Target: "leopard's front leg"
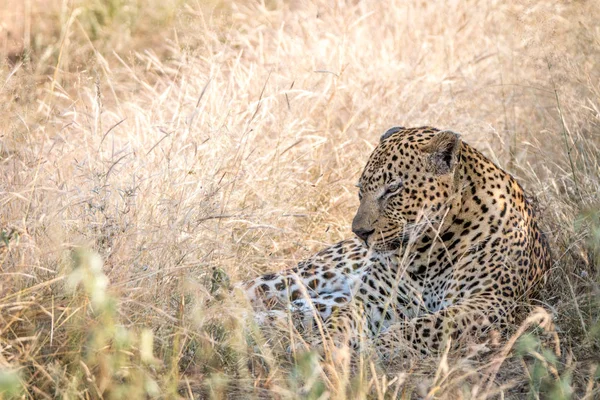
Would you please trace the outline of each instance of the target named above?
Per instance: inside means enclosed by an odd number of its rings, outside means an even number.
[[[302,334],[305,339],[304,343],[308,345],[309,349],[317,349],[320,351],[326,352],[335,348],[343,348],[348,347],[354,349],[360,349],[369,341],[369,323],[367,315],[364,311],[361,303],[348,298],[348,302],[342,304],[321,298],[312,299],[305,312],[305,316],[310,314],[311,318],[305,318],[305,321],[310,321],[310,324],[305,323]]]
[[[365,256],[367,251],[356,239],[341,242],[327,248],[305,261],[301,262],[294,268],[277,273],[266,274],[237,286],[245,291],[247,297],[256,309],[275,309],[288,308],[292,303],[318,298],[324,298],[340,304],[346,302],[345,298],[352,295],[356,284],[368,264]]]

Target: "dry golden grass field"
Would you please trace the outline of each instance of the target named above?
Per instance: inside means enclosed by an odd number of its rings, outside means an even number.
[[[600,2],[593,0],[314,0],[0,0],[0,399],[264,399],[599,399],[600,392]],[[358,204],[355,182],[382,132],[394,125],[431,125],[460,132],[465,140],[514,175],[536,202],[556,260],[538,304],[543,307],[492,351],[481,346],[399,364],[385,364],[367,351],[351,359],[313,352],[286,352],[283,343],[296,333],[261,331],[247,317],[247,304],[227,292],[229,285],[263,272],[281,270],[339,240],[352,237],[350,223]],[[557,336],[535,327],[542,320],[552,318]]]

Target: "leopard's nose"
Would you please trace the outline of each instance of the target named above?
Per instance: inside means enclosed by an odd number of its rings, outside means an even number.
[[[374,229],[370,229],[370,230],[362,228],[357,228],[359,229],[353,229],[353,232],[361,239],[366,242],[368,238],[374,231]]]

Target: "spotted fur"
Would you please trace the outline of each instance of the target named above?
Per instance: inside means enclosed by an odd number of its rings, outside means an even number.
[[[387,131],[367,162],[358,184],[360,204],[351,226],[357,237],[328,247],[290,270],[261,276],[244,284],[247,295],[257,310],[292,310],[303,328],[310,321],[324,322],[327,331],[355,345],[366,338],[375,342],[384,354],[394,353],[401,342],[424,354],[439,349],[445,340],[452,338],[455,342],[487,335],[493,329],[503,329],[516,321],[541,284],[551,262],[548,244],[538,225],[534,210],[515,179],[461,139],[458,134],[429,127],[407,129],[399,127]]]

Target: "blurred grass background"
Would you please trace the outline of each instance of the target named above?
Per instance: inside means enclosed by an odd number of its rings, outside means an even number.
[[[366,1],[0,0],[0,398],[336,398],[597,398],[600,394],[599,378],[600,124],[600,4],[594,1]],[[561,354],[557,357],[537,334],[525,335],[512,352],[487,354],[481,349],[401,365],[386,365],[364,353],[356,366],[312,354],[285,355],[274,338],[259,332],[244,317],[243,301],[223,295],[222,285],[292,265],[328,244],[352,236],[349,225],[358,203],[353,185],[380,134],[393,125],[414,126],[426,124],[461,132],[465,139],[515,176],[535,196],[556,260],[540,303],[551,313],[559,333]]]

